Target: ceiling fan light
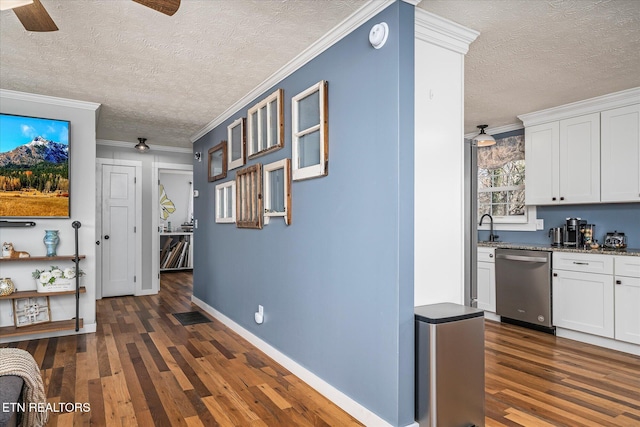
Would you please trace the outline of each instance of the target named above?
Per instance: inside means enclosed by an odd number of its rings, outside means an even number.
[[[146,152],[146,151],[150,150],[150,147],[145,143],[146,139],[147,138],[138,138],[138,144],[136,144],[134,148],[138,151],[142,153]]]
[[[480,133],[473,139],[476,143],[477,147],[486,147],[491,146],[496,144],[495,140],[492,136],[485,133],[485,129],[489,125],[480,125],[476,126],[480,129]]]
[[[23,6],[28,5],[33,3],[33,0],[0,0],[0,10],[3,10],[1,11],[12,9]]]

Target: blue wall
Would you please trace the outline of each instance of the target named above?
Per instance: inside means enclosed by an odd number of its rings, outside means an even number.
[[[235,170],[229,171],[226,180],[207,183],[206,161],[194,164],[194,182],[201,195],[195,199],[195,217],[200,221],[195,236],[194,295],[207,303],[393,425],[406,425],[413,422],[413,94],[414,7],[398,1],[228,119],[194,144],[194,151],[204,152],[227,137],[227,125],[246,114],[247,109],[277,88],[283,88],[285,95],[285,149],[246,162],[267,164],[291,156],[291,97],[323,79],[329,82],[329,173],[327,177],[295,182],[292,187],[292,225],[287,227],[281,219],[274,219],[261,230],[238,229],[232,224],[216,224],[214,218],[214,185],[235,178]],[[383,49],[373,50],[368,41],[369,28],[382,21],[387,22],[391,33]],[[252,319],[259,303],[265,307],[265,323],[257,326]]]

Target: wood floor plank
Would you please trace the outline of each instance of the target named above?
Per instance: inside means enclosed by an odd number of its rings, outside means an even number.
[[[46,393],[50,402],[88,402],[91,412],[63,412],[51,414],[49,426],[267,426],[340,426],[361,425],[352,417],[216,319],[209,323],[182,326],[172,313],[200,310],[190,303],[192,276],[189,272],[162,274],[160,294],[137,297],[107,298],[97,301],[97,333],[91,334],[0,344],[29,351],[40,366]],[[487,427],[640,426],[640,357],[576,342],[516,326],[487,321],[485,331],[485,422]]]

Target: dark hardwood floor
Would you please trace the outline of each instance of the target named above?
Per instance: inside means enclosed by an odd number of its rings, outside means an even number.
[[[218,321],[187,326],[182,326],[171,313],[199,310],[190,304],[192,275],[187,272],[162,274],[161,292],[154,296],[109,298],[97,301],[98,331],[94,334],[26,341],[1,345],[22,348],[30,352],[40,365],[49,402],[90,402],[91,412],[52,413],[49,426],[95,425],[100,426],[328,426],[360,425],[357,421]],[[640,426],[640,357],[608,350],[509,325],[486,322],[486,426]]]

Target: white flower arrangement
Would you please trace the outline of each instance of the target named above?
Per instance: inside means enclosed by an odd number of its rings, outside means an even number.
[[[52,266],[48,271],[42,271],[37,269],[32,273],[32,277],[40,282],[44,286],[55,283],[57,279],[72,279],[76,277],[76,275],[81,276],[85,274],[81,269],[77,274],[75,268],[66,268],[63,270],[56,266]]]

